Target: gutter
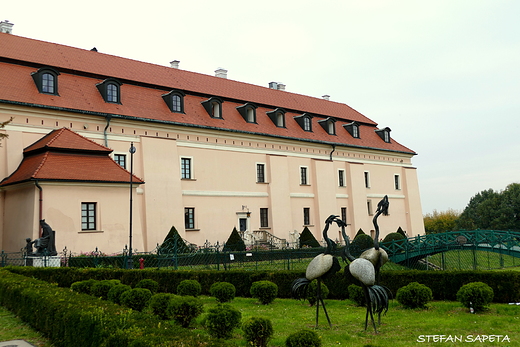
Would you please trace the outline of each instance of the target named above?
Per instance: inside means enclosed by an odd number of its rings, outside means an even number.
[[[39,190],[39,221],[43,220],[43,213],[42,209],[43,203],[43,192],[42,188],[39,184],[38,180],[36,179],[35,181],[34,179],[35,185]],[[39,230],[38,233],[39,237],[42,237],[42,233],[41,228],[40,226],[38,229]],[[40,223],[37,224],[40,225]]]
[[[103,134],[104,134],[105,147],[109,148],[108,143],[108,137],[107,130],[110,124],[112,117],[111,115],[106,115],[105,117],[107,122],[106,126],[105,126]]]

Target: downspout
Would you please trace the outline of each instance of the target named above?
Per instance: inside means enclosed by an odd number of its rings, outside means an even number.
[[[110,124],[111,119],[112,117],[111,115],[107,115],[106,117],[107,123],[104,129],[104,133],[105,147],[109,147],[108,144],[108,139],[107,130]]]
[[[41,186],[39,185],[38,180],[35,180],[35,184],[36,186],[39,190],[39,219],[38,224],[40,227],[40,222],[43,218],[42,212],[43,198],[43,191]],[[38,233],[39,237],[42,237],[41,227],[38,228],[39,232]]]
[[[331,162],[333,160],[332,157],[333,154],[335,150],[336,146],[335,144],[332,144],[332,151],[330,153],[330,158]]]

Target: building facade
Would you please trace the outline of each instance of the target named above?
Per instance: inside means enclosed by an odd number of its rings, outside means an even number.
[[[235,226],[249,244],[266,238],[294,242],[305,226],[320,240],[324,220],[331,214],[340,215],[348,224],[348,233],[352,238],[360,228],[368,234],[373,230],[372,219],[378,202],[386,194],[390,200],[390,215],[380,222],[382,237],[400,227],[411,236],[424,233],[417,174],[411,162],[415,152],[390,137],[391,129],[378,127],[376,123],[345,104],[288,92],[283,85],[272,83],[265,87],[230,80],[222,68],[213,76],[184,71],[174,62],[169,66],[160,66],[86,50],[20,37],[10,33],[0,33],[0,122],[13,118],[2,131],[9,136],[0,143],[0,250],[16,251],[23,247],[26,238],[39,237],[38,221],[43,218],[56,232],[57,249],[85,252],[97,248],[106,253],[119,252],[132,239],[132,247],[138,251],[150,251],[162,242],[173,225],[183,238],[196,245],[226,241]],[[330,230],[331,238],[340,240],[339,230]],[[111,163],[117,163],[120,169],[115,170]]]

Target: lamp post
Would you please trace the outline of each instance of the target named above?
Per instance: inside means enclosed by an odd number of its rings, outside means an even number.
[[[130,154],[130,207],[129,214],[130,218],[129,225],[129,250],[127,262],[127,269],[133,269],[132,248],[132,225],[133,217],[132,219],[133,213],[133,190],[132,186],[133,176],[133,156],[136,151],[136,149],[133,144],[133,142],[131,142],[131,146],[129,150]]]

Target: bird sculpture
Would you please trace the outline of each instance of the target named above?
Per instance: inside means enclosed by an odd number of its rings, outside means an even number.
[[[331,224],[336,221],[338,216],[332,215],[325,220],[326,225],[323,231],[323,237],[327,245],[326,250],[322,253],[318,255],[311,261],[307,267],[305,277],[297,279],[292,283],[292,293],[295,298],[305,298],[309,284],[315,279],[317,279],[316,302],[316,327],[318,327],[318,319],[320,302],[322,306],[330,327],[332,327],[331,322],[321,295],[321,283],[323,279],[336,273],[341,269],[338,259],[332,255],[334,243],[331,239],[328,238],[328,230]]]
[[[346,244],[342,255],[343,259],[347,258],[351,263],[345,267],[345,276],[355,278],[363,289],[367,308],[365,323],[365,330],[367,329],[369,315],[375,332],[377,333],[376,325],[373,317],[374,313],[378,315],[378,324],[380,324],[381,314],[388,312],[388,305],[391,294],[390,290],[384,286],[380,285],[380,269],[388,260],[388,256],[385,250],[379,247],[379,227],[377,223],[377,219],[381,214],[388,215],[388,211],[389,203],[386,195],[379,203],[373,222],[375,228],[374,247],[365,251],[357,258],[353,257],[350,253],[349,249],[350,243],[345,231],[345,225],[338,223],[341,228],[342,235]]]

